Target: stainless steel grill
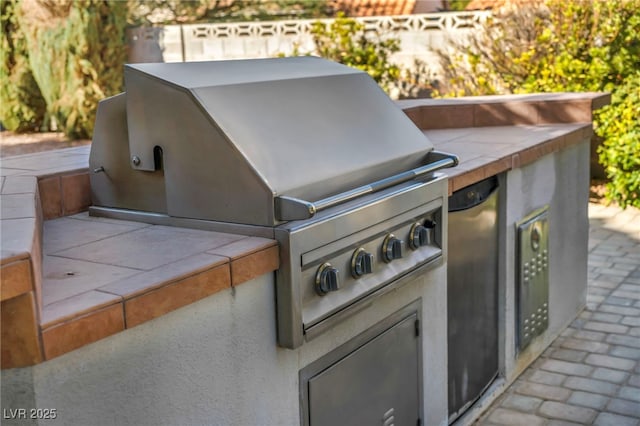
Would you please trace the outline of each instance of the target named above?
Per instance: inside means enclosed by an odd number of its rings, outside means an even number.
[[[281,264],[276,277],[279,345],[296,348],[341,319],[371,303],[374,298],[402,284],[404,277],[441,262],[445,245],[447,180],[435,171],[458,164],[454,156],[433,151],[433,145],[366,73],[318,58],[294,58],[192,63],[128,65],[125,70],[126,92],[104,101],[99,106],[90,158],[93,205],[91,214],[275,238],[280,242]]]

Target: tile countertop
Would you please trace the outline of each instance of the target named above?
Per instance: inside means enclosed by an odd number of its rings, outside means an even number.
[[[474,183],[497,174],[529,164],[542,156],[591,138],[592,132],[591,123],[565,123],[559,124],[504,126],[474,128],[424,130],[425,135],[434,143],[436,149],[457,155],[460,161],[458,167],[442,170],[449,178],[449,194]]]
[[[3,159],[1,171],[1,262],[2,368],[24,367],[48,360],[206,297],[277,269],[279,264],[277,242],[269,239],[100,218],[89,217],[86,211],[90,203],[88,164],[89,147],[79,147]],[[533,162],[540,157],[591,137],[592,111],[608,102],[608,94],[563,94],[400,101],[399,105],[433,142],[437,149],[460,155],[460,166],[444,171],[450,176],[449,193],[490,176]]]
[[[1,285],[2,369],[24,367],[42,362],[152,319],[223,290],[236,286],[277,269],[280,262],[276,240],[215,232],[162,226],[102,218],[90,217],[86,211],[91,201],[87,166],[90,147],[78,147],[2,159],[1,220]]]

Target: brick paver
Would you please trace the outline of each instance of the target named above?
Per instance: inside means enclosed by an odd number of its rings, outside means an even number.
[[[589,282],[586,308],[571,325],[512,385],[483,415],[475,424],[484,426],[505,425],[521,425],[565,426],[572,425],[622,426],[640,426],[640,210],[631,208],[624,211],[618,208],[591,204],[589,208],[590,227],[589,250]]]

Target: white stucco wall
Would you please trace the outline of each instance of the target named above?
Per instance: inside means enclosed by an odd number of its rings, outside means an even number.
[[[445,266],[441,266],[430,275],[412,281],[357,314],[349,321],[295,350],[282,349],[276,345],[274,288],[271,274],[220,293],[141,325],[30,368],[2,371],[6,389],[21,383],[28,391],[25,396],[13,398],[13,409],[35,403],[36,408],[56,408],[57,419],[39,422],[48,425],[162,425],[195,424],[228,425],[298,425],[300,420],[298,372],[302,368],[334,348],[356,336],[378,321],[422,297],[425,425],[446,425],[446,310]]]
[[[507,173],[505,190],[507,202],[502,231],[505,243],[503,302],[506,308],[504,314],[504,366],[508,379],[513,379],[550,344],[553,339],[574,319],[586,303],[587,281],[587,257],[589,228],[588,215],[589,163],[589,139],[580,143],[545,156],[533,163]],[[531,345],[516,357],[515,337],[516,331],[515,289],[516,263],[516,223],[533,211],[549,204],[549,326],[546,332],[532,341]]]

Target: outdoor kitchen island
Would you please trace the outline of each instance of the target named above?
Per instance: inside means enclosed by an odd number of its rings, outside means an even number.
[[[301,371],[344,343],[366,333],[373,318],[389,318],[417,310],[422,320],[422,418],[425,425],[447,425],[446,330],[446,275],[442,266],[430,272],[428,280],[417,278],[398,287],[373,304],[375,313],[368,307],[294,350],[277,346],[274,279],[272,272],[279,263],[274,239],[126,222],[92,217],[76,212],[88,206],[87,148],[66,150],[3,161],[2,409],[56,409],[56,420],[40,420],[38,424],[301,424]],[[460,155],[460,166],[449,170],[449,193],[492,175],[501,178],[500,224],[501,378],[489,392],[495,396],[559,334],[584,306],[586,278],[588,167],[592,109],[605,101],[602,95],[569,95],[557,102],[552,94],[520,99],[465,100],[472,121],[458,120],[463,126],[435,129],[422,118],[466,109],[422,101],[402,106],[438,149]],[[516,357],[514,276],[515,222],[543,205],[549,205],[549,266],[549,328]],[[132,280],[116,272],[129,266],[145,275],[130,296],[98,290],[104,286]],[[109,251],[126,253],[116,262],[84,258],[93,252],[80,248],[92,243],[99,251],[107,239],[120,237],[124,244]],[[33,194],[33,212],[5,210],[18,182],[33,182],[31,190],[22,188],[17,194]],[[481,123],[473,109],[484,104],[502,111],[505,122]],[[144,253],[129,249],[143,231],[163,249]],[[543,114],[514,114],[531,105],[535,111],[544,111],[547,103],[557,121],[539,119]],[[222,278],[198,280],[198,274],[227,265]],[[166,267],[144,259],[179,258],[182,268]],[[84,271],[66,269],[61,259],[83,262],[91,267]],[[50,285],[61,285],[65,294],[55,301],[47,300]],[[111,272],[111,282],[85,283],[77,279],[84,274],[102,279]],[[11,253],[18,229],[30,243]],[[52,322],[45,322],[56,304],[67,309]],[[152,303],[126,306],[137,297],[148,297]],[[187,247],[196,253],[186,256],[174,253]],[[233,276],[248,277],[240,286],[233,283]],[[131,314],[141,316],[141,321],[129,320]],[[70,211],[77,216],[59,217]]]

